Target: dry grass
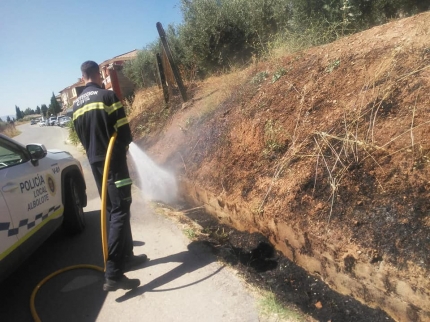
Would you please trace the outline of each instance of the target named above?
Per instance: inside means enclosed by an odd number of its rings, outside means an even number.
[[[11,138],[20,134],[20,130],[19,132],[14,125],[6,124],[7,123],[2,123],[0,126],[0,133],[5,135]]]
[[[308,28],[305,32],[297,33],[292,32],[287,29],[282,33],[279,34],[268,44],[265,58],[271,60],[275,59],[275,60],[311,47],[331,42],[344,36],[346,31],[342,27],[343,22],[333,23],[328,27],[324,22],[318,22],[314,21],[309,23]],[[348,33],[352,31],[349,29]]]
[[[275,295],[268,291],[259,291],[260,299],[258,305],[259,309],[260,317],[263,321],[284,322],[294,322],[305,321],[305,318],[298,313],[294,308],[286,306],[277,300]]]
[[[343,117],[338,124],[326,132],[318,130],[311,134],[306,130],[307,126],[304,121],[306,114],[301,112],[307,108],[303,103],[307,97],[312,94],[308,88],[299,89],[292,85],[299,98],[299,105],[296,120],[296,124],[289,148],[277,163],[272,180],[258,208],[257,213],[263,213],[265,204],[272,189],[285,168],[289,166],[292,160],[298,157],[315,157],[315,167],[314,190],[317,182],[319,171],[324,172],[323,179],[330,188],[329,209],[327,224],[329,224],[338,192],[345,177],[349,175],[348,169],[354,164],[362,164],[369,159],[374,163],[375,167],[380,169],[379,173],[385,173],[381,165],[383,159],[397,153],[407,150],[415,151],[415,146],[422,149],[416,141],[414,131],[429,122],[422,122],[416,125],[417,104],[417,97],[415,103],[411,108],[411,120],[408,127],[403,129],[386,143],[377,142],[377,136],[383,127],[382,119],[380,121],[382,107],[389,100],[393,98],[396,91],[399,87],[399,80],[409,77],[426,68],[418,68],[414,71],[398,76],[397,71],[400,63],[399,55],[403,53],[400,49],[396,48],[373,70],[373,74],[366,78],[361,89],[355,96],[349,97],[343,101],[354,102],[349,106],[344,106]],[[314,153],[303,153],[303,149],[307,149],[312,143],[315,148]],[[379,177],[374,177],[381,191],[385,191]],[[397,148],[390,152],[388,146],[396,141]],[[272,55],[268,63],[278,61],[277,55]],[[404,137],[409,134],[411,140],[405,143]],[[318,83],[322,78],[317,80]]]
[[[156,86],[153,87],[137,91],[133,102],[127,102],[128,112],[129,118],[131,119],[135,117],[147,109],[151,106],[158,105],[163,106],[164,102],[162,89],[160,89]]]
[[[145,137],[155,130],[160,130],[175,113],[182,108],[182,110],[194,105],[198,106],[198,113],[192,117],[188,118],[184,125],[180,126],[183,131],[187,131],[193,126],[206,120],[227,98],[232,96],[233,92],[241,83],[245,82],[246,76],[246,71],[239,71],[210,77],[199,83],[195,83],[193,87],[188,92],[189,100],[181,106],[182,101],[179,96],[171,97],[169,104],[164,103],[163,91],[156,86],[146,89],[139,90],[136,94],[133,102],[126,102],[129,121],[136,118],[138,124],[136,128],[138,135]]]
[[[414,152],[414,147],[420,143],[415,139],[414,130],[428,123],[416,124],[416,102],[413,108],[409,127],[404,129],[401,134],[396,135],[386,143],[377,142],[377,136],[382,126],[380,118],[383,104],[392,97],[400,81],[412,76],[430,66],[418,67],[414,71],[397,75],[396,71],[401,57],[406,52],[401,48],[396,48],[382,59],[380,64],[372,69],[366,70],[369,66],[364,66],[363,73],[367,74],[360,90],[343,101],[354,102],[349,106],[345,106],[340,122],[334,129],[316,130],[312,133],[306,130],[306,111],[309,106],[304,106],[313,94],[312,90],[317,87],[317,83],[324,80],[328,73],[324,73],[313,83],[312,88],[300,87],[296,84],[290,83],[291,88],[297,95],[299,99],[295,127],[289,138],[290,144],[286,152],[277,160],[273,177],[257,209],[257,213],[262,213],[273,187],[282,173],[291,163],[296,158],[315,158],[315,187],[318,175],[323,171],[326,184],[331,188],[330,205],[330,211],[327,222],[330,223],[331,214],[338,190],[351,165],[363,163],[366,159],[371,159],[377,168],[381,168],[381,159],[411,148]],[[210,77],[200,82],[193,83],[196,95],[189,100],[201,105],[200,114],[187,119],[183,129],[187,130],[231,97],[238,88],[257,75],[268,72],[262,72],[261,63],[255,61],[249,68],[242,70],[234,70],[225,74]],[[311,34],[308,39],[291,38],[285,43],[281,39],[270,47],[268,54],[265,58],[265,66],[278,66],[277,71],[282,71],[281,57],[307,47],[317,41]],[[163,105],[162,90],[155,87],[138,92],[130,113],[131,118],[145,110],[146,106],[157,104]],[[273,123],[271,128],[266,130],[266,144],[268,150],[278,149],[279,143],[276,139],[280,133]],[[410,142],[391,151],[387,150],[387,146],[408,134],[410,138]],[[311,145],[316,149],[312,152],[302,152]],[[385,189],[379,181],[379,188]],[[341,62],[339,57],[335,62]]]
[[[396,73],[396,69],[400,63],[397,59],[402,50],[396,48],[375,70],[373,75],[365,81],[360,92],[356,96],[355,101],[358,105],[353,104],[351,108],[344,107],[343,128],[332,129],[330,133],[319,131],[315,133],[314,140],[317,152],[316,157],[315,186],[319,167],[327,174],[325,177],[331,190],[331,194],[329,199],[330,207],[327,223],[330,223],[334,203],[343,179],[348,175],[348,170],[353,164],[357,165],[362,164],[369,158],[380,170],[380,174],[385,172],[381,164],[384,159],[400,152],[412,151],[412,164],[414,160],[415,146],[420,144],[415,142],[414,130],[429,123],[430,121],[423,122],[416,124],[416,114],[419,91],[415,94],[415,102],[411,109],[411,117],[410,126],[403,129],[397,128],[399,134],[395,135],[386,143],[377,143],[377,133],[384,127],[382,120],[378,121],[382,107],[400,87],[399,80],[412,76],[423,68],[399,77]],[[379,179],[374,177],[382,191],[386,191]],[[401,138],[406,137],[409,133],[410,141]],[[370,94],[364,93],[370,89]],[[423,148],[419,145],[418,149]]]
[[[199,96],[192,99],[196,100],[200,100],[205,99],[205,104],[212,105],[218,105],[225,101],[229,97],[236,88],[248,80],[248,70],[232,70],[231,72],[215,76],[212,76],[201,82],[197,87],[202,89],[199,92]]]

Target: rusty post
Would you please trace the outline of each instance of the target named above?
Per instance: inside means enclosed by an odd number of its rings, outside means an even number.
[[[166,35],[161,23],[157,21],[156,25],[163,47],[164,50],[167,56],[169,63],[174,75],[177,84],[181,93],[184,102],[188,101],[187,100],[187,96],[186,91],[181,78],[177,67],[173,60],[173,58],[171,54],[170,49],[167,42]]]

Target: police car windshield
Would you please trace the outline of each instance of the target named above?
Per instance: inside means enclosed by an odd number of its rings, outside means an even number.
[[[28,158],[22,148],[16,145],[12,142],[6,140],[0,137],[0,169],[18,164],[28,161]]]

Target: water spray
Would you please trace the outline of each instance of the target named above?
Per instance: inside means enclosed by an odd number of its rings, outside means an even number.
[[[129,151],[136,166],[140,180],[142,183],[142,192],[147,199],[158,200],[169,202],[173,200],[176,196],[177,188],[176,181],[173,175],[160,168],[135,144],[131,142]],[[64,272],[76,269],[92,269],[104,273],[106,269],[106,264],[108,255],[106,214],[107,194],[107,182],[109,171],[111,157],[117,134],[115,131],[109,142],[105,162],[103,173],[101,195],[101,232],[104,267],[87,264],[83,264],[75,265],[60,269],[44,278],[34,289],[31,295],[30,304],[30,308],[33,319],[37,322],[41,322],[34,305],[36,295],[39,289],[50,279]],[[140,161],[138,164],[136,160]]]
[[[135,143],[131,143],[129,147],[129,153],[137,171],[138,178],[140,182],[140,189],[144,199],[161,201],[167,203],[173,202],[176,198],[177,194],[177,183],[173,174],[161,168],[142,151]]]

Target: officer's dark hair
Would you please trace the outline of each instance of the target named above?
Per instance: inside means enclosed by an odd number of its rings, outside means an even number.
[[[95,75],[99,74],[99,66],[96,62],[92,61],[87,61],[83,63],[82,62],[81,69],[82,75],[85,79],[89,79],[95,76]]]

